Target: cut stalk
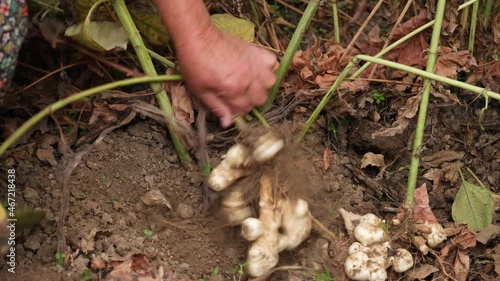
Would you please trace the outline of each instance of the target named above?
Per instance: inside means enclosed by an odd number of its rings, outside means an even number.
[[[486,30],[488,30],[489,21],[491,16],[491,13],[493,5],[493,0],[486,0],[485,8],[483,13],[484,18],[484,22],[483,23]]]
[[[405,203],[405,208],[412,210],[413,208],[414,197],[417,180],[420,157],[421,147],[425,129],[426,118],[431,88],[431,84],[432,80],[428,78],[424,78],[423,85],[423,92],[418,114],[417,125],[410,164],[410,168],[407,185],[407,191]],[[444,16],[446,0],[438,0],[436,8],[435,23],[433,29],[429,50],[426,69],[426,73],[434,73],[441,32],[442,23]]]
[[[140,62],[144,72],[149,75],[155,76],[157,73],[151,60],[151,58],[148,52],[137,28],[134,23],[130,14],[125,4],[124,0],[112,0],[113,7],[125,31],[126,32]],[[167,116],[174,120],[172,108],[167,95],[160,83],[151,83],[150,86],[152,90],[156,93],[156,98],[161,109]],[[176,134],[171,125],[167,125],[171,138],[178,155],[180,161],[184,167],[189,168],[191,164],[191,159],[179,138]]]
[[[469,41],[468,48],[470,51],[472,56],[474,50],[474,46],[475,40],[476,29],[478,18],[479,1],[477,1],[473,3],[472,8],[471,21],[470,28]]]
[[[79,100],[102,92],[120,87],[128,86],[137,84],[166,81],[181,81],[182,77],[179,75],[163,75],[159,76],[145,76],[136,78],[132,78],[113,82],[95,87],[67,97],[48,106],[30,118],[0,145],[0,156],[21,137],[40,121],[54,112],[70,104]]]
[[[309,25],[318,7],[319,0],[311,0],[308,4],[304,13],[299,22],[286,50],[277,72],[277,80],[276,82],[269,92],[269,96],[266,102],[260,109],[262,111],[266,111],[271,105],[274,101],[276,97],[281,84],[288,70],[289,66],[305,32]]]
[[[340,29],[338,13],[338,4],[337,0],[333,0],[332,3],[333,24],[334,28],[334,39],[336,44],[340,44]]]

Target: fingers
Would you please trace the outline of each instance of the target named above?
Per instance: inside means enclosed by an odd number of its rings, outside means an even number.
[[[208,109],[212,112],[218,117],[220,121],[220,125],[224,128],[229,127],[232,123],[232,112],[229,106],[225,103],[217,96],[214,94],[206,94],[198,96],[205,105],[206,105]]]

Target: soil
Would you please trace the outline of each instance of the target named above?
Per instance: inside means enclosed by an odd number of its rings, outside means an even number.
[[[6,273],[5,261],[1,262],[0,280],[81,280],[85,270],[91,268],[91,259],[101,255],[125,257],[132,254],[145,254],[152,265],[175,271],[178,278],[197,280],[211,275],[218,267],[222,276],[213,276],[211,280],[246,280],[230,270],[244,263],[248,243],[243,240],[236,228],[221,226],[215,200],[206,200],[202,178],[197,171],[188,171],[181,166],[169,139],[153,128],[159,125],[153,121],[138,118],[130,124],[112,132],[94,149],[84,156],[69,179],[70,192],[68,214],[64,229],[71,254],[79,251],[72,261],[63,266],[57,264],[55,257],[58,243],[57,232],[57,219],[61,212],[62,178],[66,167],[55,145],[44,146],[35,141],[12,151],[4,162],[2,173],[6,174],[5,168],[14,168],[17,176],[17,206],[42,208],[47,210],[47,216],[41,223],[18,237],[16,250],[17,266],[15,275]],[[312,271],[329,271],[336,280],[343,280],[342,263],[349,240],[338,211],[340,207],[358,214],[373,213],[387,219],[396,216],[391,210],[400,207],[404,199],[412,136],[413,124],[402,134],[390,139],[373,139],[369,137],[377,128],[367,119],[352,119],[334,133],[316,123],[296,153],[296,172],[308,181],[302,188],[314,217],[338,237],[335,242],[316,230],[294,251],[281,253],[280,265],[300,265],[309,270],[285,270],[274,273],[269,280],[315,280]],[[492,104],[486,112],[483,132],[478,125],[478,114],[482,105],[477,100],[466,105],[432,106],[429,112],[422,157],[444,150],[463,152],[464,156],[460,161],[464,166],[472,168],[482,182],[493,189],[500,187],[500,117],[499,104]],[[451,206],[460,182],[443,182],[440,187],[423,177],[419,176],[419,184],[426,182],[430,188],[430,205],[442,224],[452,223]],[[469,280],[493,280],[497,277],[492,269],[492,261],[483,256],[486,246],[476,248],[472,257]],[[295,113],[275,123],[272,127],[295,136],[308,114]],[[383,154],[387,165],[381,171],[376,167],[360,168],[360,162],[366,151]],[[166,197],[170,206],[147,207],[141,199],[147,192],[158,188]],[[210,161],[215,165],[231,143],[223,147],[210,147]],[[91,280],[101,280],[110,271],[104,270],[92,270]],[[5,198],[5,181],[2,181],[1,196]],[[391,280],[401,279],[402,276],[392,275]],[[406,245],[417,256],[416,248]],[[425,263],[420,256],[417,261]]]

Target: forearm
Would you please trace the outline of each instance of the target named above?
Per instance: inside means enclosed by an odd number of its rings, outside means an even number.
[[[188,46],[198,45],[201,41],[210,39],[213,27],[211,23],[210,16],[202,0],[153,0],[154,3],[174,43],[175,49],[183,49]]]

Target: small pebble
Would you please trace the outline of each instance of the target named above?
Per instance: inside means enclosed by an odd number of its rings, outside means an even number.
[[[194,208],[189,205],[184,203],[180,203],[177,208],[177,211],[179,215],[182,219],[189,219],[193,217],[194,215]]]

